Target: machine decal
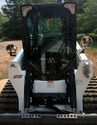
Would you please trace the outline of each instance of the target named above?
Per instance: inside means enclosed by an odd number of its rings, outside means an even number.
[[[13,78],[22,78],[23,75],[14,75]]]
[[[54,81],[48,81],[47,84],[47,88],[54,88]]]
[[[54,81],[48,81],[48,83],[54,83]]]
[[[10,66],[10,68],[16,68],[16,65],[13,63],[11,63]]]

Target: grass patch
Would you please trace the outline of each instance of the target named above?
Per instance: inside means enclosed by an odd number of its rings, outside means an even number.
[[[89,48],[85,50],[86,52],[94,56],[96,56],[97,54],[97,48]]]
[[[96,48],[97,50],[97,42],[94,41],[92,47],[90,48]]]
[[[92,53],[95,57],[97,54],[97,49],[92,49]]]
[[[94,41],[92,46],[88,48],[87,47],[85,51],[90,54],[94,56],[96,56],[97,54],[97,42]]]
[[[0,80],[5,79],[9,78],[8,77],[8,73],[7,73],[2,76],[0,76]]]

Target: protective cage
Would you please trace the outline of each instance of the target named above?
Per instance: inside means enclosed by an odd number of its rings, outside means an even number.
[[[65,77],[64,75],[67,71],[68,70],[72,68],[73,70],[76,66],[76,4],[72,2],[72,3],[45,4],[31,5],[22,5],[21,7],[21,11],[23,22],[23,27],[22,25],[23,31],[23,37],[24,57],[24,66],[26,70],[27,71],[31,72],[34,74],[34,78],[39,79],[45,80],[58,79],[62,79]]]

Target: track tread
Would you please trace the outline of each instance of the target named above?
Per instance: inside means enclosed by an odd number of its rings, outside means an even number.
[[[16,93],[10,81],[8,79],[8,81],[1,92],[0,97],[0,113],[18,113],[18,98]]]
[[[97,77],[94,75],[96,74],[94,74],[92,79],[91,79],[89,84],[84,94],[83,99],[83,110],[86,114],[93,113],[97,113]]]

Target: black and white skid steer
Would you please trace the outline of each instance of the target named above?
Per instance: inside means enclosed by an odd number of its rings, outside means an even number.
[[[0,125],[4,123],[11,124],[20,124],[18,123],[25,124],[38,125],[51,124],[55,125],[57,124],[64,125],[68,123],[73,124],[92,123],[90,124],[97,123],[97,115],[93,113],[97,113],[97,107],[96,90],[94,85],[96,78],[93,74],[93,67],[92,62],[88,59],[84,53],[84,51],[76,41],[76,4],[73,2],[65,2],[67,3],[44,4],[22,5],[21,8],[22,21],[23,47],[17,55],[12,62],[9,63],[9,80],[2,91],[0,95]],[[83,48],[92,44],[92,41],[90,37],[85,37],[80,45],[84,46]],[[90,85],[88,88],[88,84]]]

